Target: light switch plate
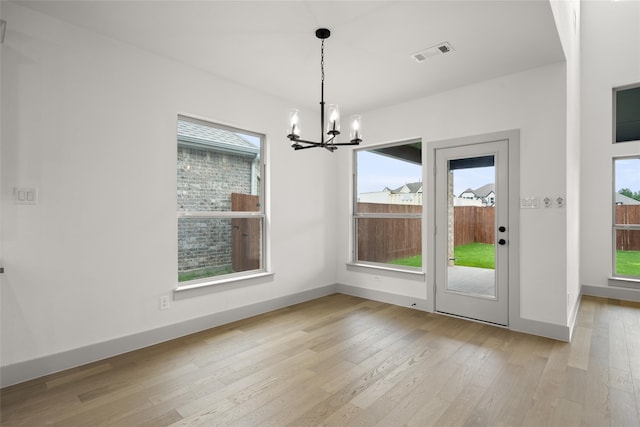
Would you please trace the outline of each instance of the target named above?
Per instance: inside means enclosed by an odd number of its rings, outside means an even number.
[[[22,204],[33,205],[37,204],[38,194],[36,188],[20,188],[16,187],[14,190],[14,199],[16,204]]]
[[[525,197],[521,198],[521,202],[520,205],[521,209],[537,209],[538,207],[539,201],[538,203],[538,198],[534,196],[528,196],[530,197]]]

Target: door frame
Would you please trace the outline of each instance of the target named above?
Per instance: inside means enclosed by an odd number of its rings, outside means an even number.
[[[436,225],[435,220],[436,185],[435,181],[436,173],[436,149],[448,148],[506,140],[508,145],[508,179],[509,185],[508,194],[509,198],[508,207],[509,212],[508,225],[509,234],[508,255],[508,318],[507,327],[511,326],[520,319],[520,288],[519,284],[520,266],[519,248],[520,244],[520,211],[519,207],[520,181],[520,129],[511,130],[428,142],[426,143],[429,160],[425,164],[426,174],[430,179],[424,209],[427,220],[425,234],[427,245],[427,298],[430,302],[430,311],[435,312],[436,251],[435,244]]]

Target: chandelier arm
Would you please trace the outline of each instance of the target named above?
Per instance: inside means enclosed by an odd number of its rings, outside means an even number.
[[[297,143],[309,144],[313,146],[322,146],[326,143],[322,142],[317,142],[300,139],[297,139],[293,140],[292,138],[292,141],[294,141]]]
[[[358,145],[359,145],[360,140],[353,140],[353,141],[341,143],[333,143],[330,145],[341,146]]]
[[[296,150],[299,150],[312,148],[323,147],[323,145],[321,144],[316,143],[312,143],[312,145],[303,146],[301,145],[297,145],[293,147],[295,151]]]

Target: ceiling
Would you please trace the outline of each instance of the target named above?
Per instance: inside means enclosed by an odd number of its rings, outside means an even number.
[[[548,0],[522,1],[280,1],[55,1],[14,0],[18,4],[121,41],[178,61],[285,100],[293,107],[318,108],[320,93],[320,42],[314,35],[318,27],[328,27],[333,34],[325,43],[325,102],[339,104],[343,113],[363,112],[485,80],[564,60],[563,54]],[[449,42],[454,51],[416,63],[409,55],[442,42]]]

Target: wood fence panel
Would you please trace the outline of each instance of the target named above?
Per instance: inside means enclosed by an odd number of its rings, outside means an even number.
[[[640,251],[640,231],[636,230],[616,230],[616,250],[627,250]],[[617,205],[615,208],[616,224],[640,224],[640,205]]]
[[[357,222],[358,232],[358,259],[362,261],[379,262],[386,262],[401,258],[404,258],[421,254],[422,242],[421,219],[399,218],[359,218]],[[382,204],[376,203],[358,203],[358,213],[394,213],[417,214],[422,213],[422,206],[415,205]]]
[[[257,218],[234,218],[232,221],[232,269],[237,272],[260,269],[261,235],[261,219]],[[237,193],[231,193],[232,211],[259,211],[259,196]]]
[[[476,242],[493,244],[495,237],[495,207],[465,206],[456,206],[454,209],[454,246],[459,246]]]
[[[421,254],[421,221],[413,219],[367,219],[358,219],[358,252],[360,260],[378,262],[387,262],[395,259],[417,255]],[[475,242],[495,244],[495,207],[457,206],[454,209],[454,247]],[[372,203],[358,203],[358,213],[398,213],[417,214],[422,212],[422,206]],[[640,251],[640,231],[620,230],[616,234],[617,250],[635,250]],[[640,205],[618,205],[616,209],[616,224],[640,224]]]

